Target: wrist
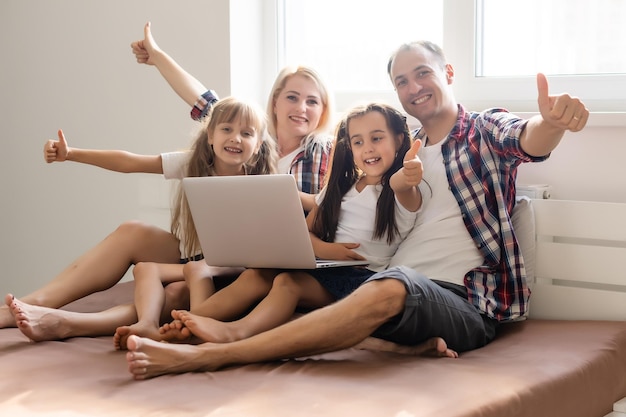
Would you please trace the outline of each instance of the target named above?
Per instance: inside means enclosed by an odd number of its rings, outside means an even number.
[[[150,56],[152,64],[158,68],[162,66],[168,59],[170,59],[168,55],[162,50],[157,47],[158,48],[153,48],[151,52],[150,51]]]

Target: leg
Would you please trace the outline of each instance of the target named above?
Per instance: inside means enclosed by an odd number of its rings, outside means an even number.
[[[405,308],[401,317],[382,325],[374,332],[373,336],[408,347],[409,350],[415,348],[433,338],[439,338],[445,340],[446,347],[458,352],[472,350],[486,345],[495,335],[495,320],[486,319],[468,300],[466,291],[463,286],[442,282],[437,282],[406,268],[392,268],[380,274],[374,275],[372,279],[384,277],[394,278],[404,283],[407,293]]]
[[[156,340],[160,340],[159,326],[165,304],[165,291],[163,285],[183,280],[183,264],[162,264],[151,262],[140,262],[134,267],[133,272],[135,283],[135,293],[134,300],[138,318],[137,323],[127,326],[123,326],[116,329],[114,337],[114,345],[116,349],[126,349],[126,338],[132,334],[150,338]]]
[[[190,294],[190,310],[194,312],[210,297],[217,291],[214,282],[214,277],[236,277],[246,269],[242,268],[208,266],[204,260],[188,262],[184,265],[183,272]]]
[[[331,294],[322,287],[316,279],[304,272],[290,272],[277,275],[268,294],[249,314],[238,320],[230,322],[222,322],[209,317],[202,317],[184,312],[179,316],[182,323],[194,335],[204,341],[224,343],[243,339],[273,328],[285,323],[292,318],[297,306],[312,308],[318,308],[329,304],[335,301]]]
[[[8,294],[5,298],[5,302],[17,326],[24,335],[36,342],[50,340],[63,340],[71,337],[88,336],[93,337],[113,334],[117,326],[133,323],[137,318],[134,306],[130,304],[117,306],[105,311],[94,313],[80,313],[32,305],[19,300]]]
[[[199,318],[210,317],[219,321],[231,320],[242,315],[253,305],[265,296],[271,288],[272,282],[276,273],[274,270],[262,269],[248,269],[243,272],[233,283],[219,291],[201,303],[197,308],[193,317]],[[181,314],[189,314],[188,312],[178,311],[172,311],[174,321],[161,327],[161,339],[169,341],[180,341],[187,340],[191,335],[190,331],[181,324]]]
[[[198,306],[215,293],[215,286],[213,280],[211,267],[203,260],[198,261],[191,261],[184,265],[183,270],[184,278],[190,293],[190,310],[193,311]]]
[[[68,303],[95,292],[109,288],[118,282],[124,275],[130,266],[142,261],[149,261],[167,263],[175,263],[179,261],[180,255],[178,247],[179,242],[172,234],[157,227],[139,222],[130,221],[121,225],[101,242],[76,260],[49,283],[38,290],[21,298],[25,303],[54,308],[58,308]],[[8,307],[1,307],[0,312],[0,328],[16,326]]]
[[[221,344],[206,343],[198,346],[157,343],[145,338],[129,337],[127,358],[129,369],[136,379],[144,379],[167,373],[177,373],[193,371],[211,371],[230,365],[252,363],[305,356],[338,350],[354,346],[374,332],[379,326],[403,311],[407,292],[403,283],[393,278],[372,281],[368,281],[347,297],[331,305],[321,308],[276,328],[236,342]]]

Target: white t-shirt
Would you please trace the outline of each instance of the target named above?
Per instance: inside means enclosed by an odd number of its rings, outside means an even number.
[[[417,212],[412,212],[403,207],[396,199],[396,221],[400,235],[395,238],[393,244],[388,244],[385,236],[380,240],[373,240],[373,233],[375,226],[376,205],[383,186],[368,185],[359,193],[354,186],[347,192],[343,199],[335,238],[335,242],[350,243],[359,243],[360,245],[355,251],[369,260],[368,270],[381,271],[387,268],[390,260],[402,239],[407,236],[415,223]],[[320,204],[325,194],[325,188],[316,197],[316,203]]]
[[[284,156],[279,159],[277,169],[278,173],[285,174],[289,174],[291,167],[293,161],[297,154],[303,151],[305,147],[301,146],[289,154]]]
[[[163,174],[166,179],[181,179],[186,176],[187,168],[191,155],[191,151],[179,151],[177,152],[161,153]]]
[[[400,245],[389,265],[404,265],[410,267],[432,279],[463,285],[465,273],[483,264],[483,258],[465,227],[459,205],[451,191],[447,178],[441,150],[441,146],[445,141],[441,143],[420,148],[418,155],[424,166],[423,180],[420,184],[423,202],[414,228]]]
[[[163,174],[166,179],[177,179],[179,180],[186,176],[189,160],[191,156],[191,151],[181,151],[177,152],[161,153]],[[182,236],[177,236],[179,239],[179,249],[182,257],[185,258],[185,251]]]

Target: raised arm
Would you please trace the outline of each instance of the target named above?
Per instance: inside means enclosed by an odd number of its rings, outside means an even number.
[[[68,161],[72,161],[97,166],[108,170],[125,173],[148,173],[163,174],[161,155],[141,155],[119,150],[89,150],[69,147],[62,131],[58,130],[58,140],[48,140],[44,146],[44,158],[47,163]]]
[[[422,163],[417,154],[422,144],[421,140],[417,139],[405,155],[403,167],[396,172],[390,179],[390,185],[394,192],[400,204],[408,210],[414,212],[420,209],[422,202],[422,198],[418,186],[422,179],[423,173],[423,168]]]
[[[538,73],[537,77],[538,103],[540,114],[529,119],[528,123],[520,139],[522,149],[531,156],[543,156],[549,154],[558,145],[566,130],[574,132],[582,130],[586,124],[589,116],[589,111],[581,100],[566,94],[555,96],[549,96],[548,81],[544,74]]]
[[[132,50],[136,57],[137,62],[149,65],[154,65],[176,93],[189,105],[193,106],[201,95],[208,90],[203,84],[185,70],[175,61],[170,56],[160,49],[151,34],[150,21],[144,26],[144,39],[136,41],[131,43]]]

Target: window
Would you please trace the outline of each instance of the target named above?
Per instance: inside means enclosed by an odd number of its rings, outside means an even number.
[[[455,70],[455,91],[458,101],[474,111],[498,105],[519,112],[536,110],[536,71],[548,74],[551,92],[558,93],[566,91],[583,98],[591,111],[626,111],[626,14],[626,0],[390,0],[374,3],[352,0],[279,0],[279,66],[299,62],[306,63],[317,69],[329,83],[335,93],[340,111],[357,101],[379,99],[398,104],[386,72],[386,64],[390,53],[402,43],[418,39],[429,39],[441,45]]]
[[[508,76],[531,75],[541,72],[552,75],[586,75],[626,73],[626,53],[615,53],[624,50],[626,38],[626,27],[621,19],[626,17],[626,3],[622,0],[506,0],[482,0],[477,3],[477,21],[476,76]],[[514,48],[517,60],[502,59],[502,55]]]
[[[386,71],[388,57],[402,43],[419,39],[428,39],[441,44],[443,37],[443,0],[392,0],[377,2],[357,0],[281,0],[283,31],[281,36],[279,31],[279,67],[289,64],[306,64],[316,69],[329,84],[334,92],[340,109],[350,106],[352,102],[364,99],[370,100],[382,97],[392,101],[396,98]]]

